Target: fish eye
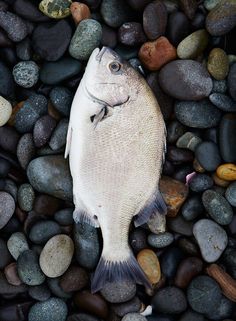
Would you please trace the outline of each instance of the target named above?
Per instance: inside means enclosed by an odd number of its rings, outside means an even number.
[[[113,72],[118,72],[119,71],[121,67],[120,63],[114,61],[110,63],[109,66],[110,70]]]

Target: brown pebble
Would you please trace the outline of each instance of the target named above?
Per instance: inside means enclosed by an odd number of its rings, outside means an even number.
[[[232,163],[226,163],[219,166],[216,171],[217,176],[221,179],[228,181],[232,181],[236,180],[236,165]]]
[[[177,57],[176,50],[176,48],[171,44],[167,38],[162,36],[156,40],[151,42],[147,42],[142,45],[139,51],[139,58],[143,65],[148,69],[154,71],[154,70],[158,70],[163,66]]]
[[[74,21],[76,25],[80,23],[81,21],[85,19],[89,19],[91,15],[89,7],[86,4],[77,2],[73,2],[70,7],[71,13]]]
[[[14,262],[5,267],[4,272],[6,278],[10,285],[18,286],[22,284],[22,282],[19,277],[18,275],[17,268],[17,264],[18,263]]]
[[[178,181],[166,176],[163,176],[160,181],[160,191],[162,194],[164,199],[167,206],[167,216],[171,217],[175,217],[178,213],[179,209],[186,199],[188,195],[188,187],[184,184],[182,182]]]
[[[180,238],[178,242],[178,246],[187,254],[193,256],[199,255],[199,250],[196,244],[192,242],[187,238]]]
[[[149,249],[144,249],[139,252],[137,256],[137,260],[142,269],[146,275],[151,284],[156,284],[160,281],[161,277],[161,273],[160,264],[158,258],[155,253],[155,252]]]
[[[106,319],[108,315],[108,306],[105,300],[98,294],[91,294],[91,293],[87,291],[84,291],[77,293],[74,298],[74,301],[77,307],[81,310],[92,314],[98,317],[99,318]]]
[[[180,0],[179,3],[180,1],[180,6],[182,10],[183,10],[185,14],[189,19],[193,19],[195,15],[195,13],[198,7],[198,2],[195,0]]]
[[[182,261],[178,267],[176,274],[175,281],[175,285],[180,288],[186,288],[189,284],[191,280],[201,272],[203,268],[203,264],[202,260],[196,257],[188,257]]]
[[[215,172],[212,176],[212,177],[214,181],[214,182],[217,186],[226,187],[230,184],[230,181],[224,180],[218,177],[216,173]]]
[[[205,170],[200,164],[196,158],[195,158],[193,162],[193,167],[196,172],[203,173],[205,172]]]
[[[68,268],[68,269],[63,275],[60,280],[60,285],[62,289],[66,292],[78,291],[85,287],[87,285],[89,280],[87,272],[82,268],[78,266],[74,265],[73,265]]]
[[[228,74],[229,70],[229,62],[228,57],[225,51],[220,48],[216,48],[212,49],[210,53],[209,52],[207,67],[209,72],[214,78],[218,80],[222,80],[225,79]]]

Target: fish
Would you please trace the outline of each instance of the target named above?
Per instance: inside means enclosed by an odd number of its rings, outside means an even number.
[[[93,293],[102,289],[107,282],[116,282],[124,280],[150,286],[147,276],[138,263],[128,242],[130,224],[133,220],[135,226],[144,225],[155,213],[166,215],[166,205],[159,190],[159,182],[165,153],[166,137],[165,123],[158,102],[143,76],[113,50],[107,47],[94,49],[87,64],[85,71],[73,100],[70,114],[65,153],[65,159],[69,154],[69,161],[73,184],[73,199],[75,207],[73,217],[76,223],[86,223],[101,229],[103,240],[103,246],[102,253],[91,282],[91,289]]]

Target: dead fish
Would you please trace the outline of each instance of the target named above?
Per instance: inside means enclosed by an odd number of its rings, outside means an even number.
[[[166,206],[160,193],[158,187],[164,157],[166,136],[165,125],[157,100],[143,77],[116,53],[104,46],[101,50],[95,48],[89,60],[83,77],[75,95],[72,105],[68,130],[65,157],[69,155],[70,167],[73,180],[73,194],[75,210],[73,215],[75,222],[86,222],[96,227],[101,227],[103,238],[103,251],[92,281],[92,293],[100,290],[106,282],[110,282],[122,279],[128,279],[145,285],[149,284],[145,274],[140,267],[133,254],[128,243],[129,226],[133,218],[136,226],[143,225],[156,212],[166,214]]]

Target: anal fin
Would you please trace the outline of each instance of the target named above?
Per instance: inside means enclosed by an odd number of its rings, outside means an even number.
[[[134,218],[134,223],[135,227],[137,227],[141,225],[146,223],[150,218],[150,217],[156,213],[160,214],[165,215],[167,211],[167,207],[159,190],[157,190],[148,200],[143,208]]]
[[[75,222],[78,223],[86,223],[94,227],[98,228],[100,226],[98,220],[96,216],[93,216],[89,214],[82,210],[76,209],[75,209],[73,213],[73,217]]]

